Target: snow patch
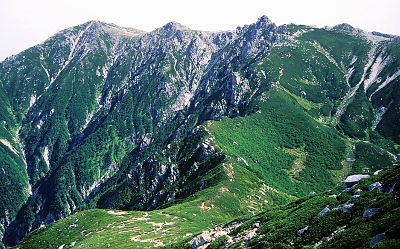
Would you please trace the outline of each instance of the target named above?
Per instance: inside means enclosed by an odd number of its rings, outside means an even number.
[[[43,158],[46,164],[48,169],[50,168],[49,155],[49,150],[47,145],[44,149],[43,156]]]

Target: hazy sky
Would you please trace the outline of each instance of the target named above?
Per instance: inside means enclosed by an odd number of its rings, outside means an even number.
[[[176,21],[193,29],[206,30],[223,30],[234,29],[238,26],[255,22],[261,15],[266,15],[277,24],[291,23],[324,26],[331,26],[345,22],[368,31],[377,31],[400,35],[400,0],[241,0],[200,0],[196,1],[184,0],[144,0],[140,1],[130,0],[0,0],[0,61],[27,48],[43,41],[60,30],[92,20],[99,20],[114,23],[118,25],[136,28],[149,31],[161,26],[171,21]]]

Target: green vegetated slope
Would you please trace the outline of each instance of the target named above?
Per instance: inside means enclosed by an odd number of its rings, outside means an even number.
[[[35,231],[20,244],[19,248],[37,248],[50,245],[50,248],[57,248],[61,245],[74,245],[79,248],[100,247],[122,248],[126,247],[139,248],[166,245],[190,238],[206,229],[223,223],[242,215],[258,213],[267,207],[282,204],[313,191],[323,191],[334,187],[337,183],[330,169],[339,170],[344,157],[345,147],[344,138],[332,128],[319,123],[309,116],[291,95],[279,89],[273,89],[268,94],[268,101],[261,103],[260,111],[245,117],[208,122],[204,127],[208,134],[204,139],[219,152],[226,155],[225,160],[211,169],[202,179],[211,186],[198,192],[192,196],[163,209],[145,212],[94,210],[79,212],[65,219]],[[63,236],[53,236],[62,230]]]
[[[337,184],[330,170],[340,170],[342,167],[341,163],[344,158],[345,147],[344,138],[332,128],[316,121],[304,112],[303,108],[297,102],[295,98],[278,88],[268,93],[268,100],[262,104],[259,113],[233,119],[225,119],[221,122],[214,122],[209,128],[215,135],[216,140],[224,152],[237,157],[239,161],[243,160],[244,164],[267,183],[284,192],[296,196],[302,196],[313,191],[322,191]]]
[[[238,161],[236,157],[228,155],[224,161],[216,165],[203,176],[201,180],[207,182],[209,186],[205,189],[201,190],[189,197],[171,204],[165,208],[157,210],[143,212],[93,209],[76,213],[67,218],[54,223],[50,225],[36,230],[31,233],[17,248],[58,248],[62,245],[73,245],[78,248],[89,248],[93,247],[100,248],[144,248],[171,244],[192,236],[204,230],[231,220],[238,216],[257,213],[269,206],[285,203],[295,198],[285,193],[267,185],[257,174],[242,161]],[[204,139],[209,142],[210,146],[216,146],[218,152],[223,152],[218,145],[218,140],[211,131]],[[60,232],[63,236],[57,236]]]
[[[15,128],[7,128],[16,138],[21,137],[27,159],[29,179],[36,191],[24,205],[6,233],[8,244],[16,244],[28,231],[47,225],[34,231],[20,244],[20,248],[57,248],[61,246],[140,248],[171,244],[219,224],[223,224],[241,215],[258,213],[268,207],[285,203],[313,192],[332,190],[348,174],[371,173],[393,162],[393,154],[398,153],[396,119],[398,82],[395,76],[399,67],[396,38],[370,42],[364,33],[346,25],[340,25],[330,29],[318,29],[305,26],[289,25],[277,27],[264,16],[256,23],[238,30],[234,36],[231,32],[215,33],[191,31],[173,23],[146,34],[136,31],[134,35],[120,37],[108,24],[92,22],[64,31],[52,38],[56,45],[39,46],[26,51],[16,60],[2,64],[3,84],[12,102],[3,104],[15,113]],[[381,72],[372,66],[388,59]],[[39,66],[32,69],[23,65],[28,62]],[[75,40],[74,47],[63,39]],[[22,71],[9,76],[7,71]],[[72,216],[49,225],[53,221],[72,215]],[[18,123],[23,127],[15,134]],[[19,82],[20,92],[13,82]],[[17,167],[25,166],[21,160]],[[144,212],[129,210],[154,210]],[[14,219],[15,214],[5,216]],[[81,211],[90,208],[105,208]]]
[[[376,176],[364,179],[358,184],[350,188],[339,188],[335,190],[307,196],[299,199],[286,205],[270,208],[255,216],[239,218],[228,224],[206,232],[198,236],[204,238],[200,244],[205,248],[397,248],[400,244],[399,226],[400,222],[400,201],[398,197],[400,177],[398,166],[386,168]],[[196,240],[172,245],[166,248],[191,248]]]
[[[18,132],[19,127],[11,107],[7,96],[2,87],[0,85],[0,183],[0,214],[5,214],[0,216],[1,223],[7,224],[12,220],[7,217],[15,217],[19,209],[20,209],[31,193],[31,187],[29,184],[28,175],[26,169],[26,163],[20,142],[15,134]],[[0,225],[0,235],[4,232],[5,227]],[[0,241],[0,248],[2,244]]]

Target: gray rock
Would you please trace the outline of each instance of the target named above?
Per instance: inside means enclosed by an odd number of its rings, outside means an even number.
[[[207,233],[202,233],[204,234],[201,234],[192,240],[191,244],[191,248],[197,248],[205,244],[210,242],[212,240],[211,236]]]
[[[347,212],[349,212],[351,207],[355,205],[352,203],[348,203],[346,204],[342,207],[342,211],[346,213]]]
[[[374,172],[373,175],[375,175],[375,176],[379,174],[382,170],[378,170]]]
[[[300,236],[302,236],[303,235],[305,231],[307,231],[310,227],[308,224],[307,226],[297,231],[297,235]]]
[[[356,199],[360,198],[360,195],[357,194],[350,197],[350,199],[351,201]]]
[[[341,227],[337,230],[336,234],[337,233],[343,232],[346,228],[347,226],[346,225]]]
[[[362,179],[370,177],[370,175],[364,175],[361,174],[357,175],[351,175],[346,178],[343,182],[345,186],[346,187],[350,187],[356,184]]]
[[[356,189],[354,192],[354,194],[358,195],[363,191],[360,189]]]
[[[252,231],[250,232],[246,235],[246,239],[249,240],[251,240],[255,238],[257,234],[256,231]]]
[[[382,186],[383,185],[379,182],[376,182],[372,184],[368,187],[369,192],[370,191],[377,190],[381,190]]]
[[[363,214],[363,218],[364,216],[365,218],[373,216],[379,209],[377,208],[370,208],[366,210],[365,210]]]
[[[341,190],[340,191],[341,193],[345,193],[350,191],[351,189],[346,187]]]
[[[318,214],[318,216],[322,216],[331,211],[327,205],[325,208],[321,210]]]
[[[373,237],[372,238],[370,242],[370,246],[373,246],[378,243],[382,241],[387,240],[387,238],[385,234],[383,233],[379,234],[378,234]]]

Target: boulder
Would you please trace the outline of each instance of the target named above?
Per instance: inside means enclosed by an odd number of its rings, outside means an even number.
[[[351,175],[346,178],[343,182],[346,188],[347,187],[351,187],[358,183],[361,179],[367,178],[371,176],[369,175],[364,175],[360,174],[358,175]]]
[[[246,236],[246,240],[251,240],[255,238],[257,234],[255,230],[253,230],[249,232]]]
[[[373,175],[375,175],[375,176],[379,174],[382,170],[378,170],[374,172]]]
[[[383,185],[379,182],[376,182],[372,184],[368,187],[369,192],[370,191],[377,190],[381,190],[382,186]]]
[[[310,227],[308,224],[307,226],[297,231],[297,235],[300,236],[302,236],[303,235],[305,231],[307,231]]]
[[[342,211],[346,213],[347,212],[349,212],[351,207],[355,205],[352,203],[348,203],[344,205],[343,204]]]
[[[209,233],[203,233],[201,234],[192,240],[191,244],[191,248],[197,248],[205,244],[210,242],[212,239]]]
[[[387,238],[385,234],[383,233],[379,234],[378,234],[373,237],[372,238],[370,242],[370,246],[373,246],[378,243],[382,241],[387,240]]]
[[[322,216],[331,211],[327,205],[325,208],[321,210],[318,214],[318,216]]]
[[[343,232],[346,228],[347,226],[346,225],[341,227],[335,232],[338,233]]]
[[[367,218],[372,216],[377,213],[377,211],[380,209],[376,208],[370,208],[366,210],[365,210],[363,214],[363,217]]]

